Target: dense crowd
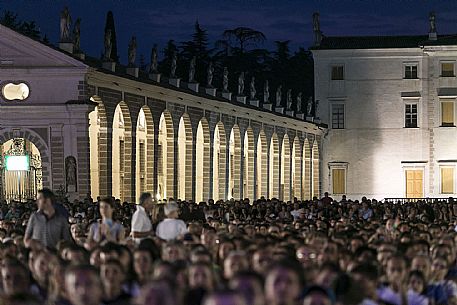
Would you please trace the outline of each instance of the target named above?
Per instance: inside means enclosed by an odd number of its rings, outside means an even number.
[[[39,191],[37,202],[0,204],[0,304],[112,305],[123,304],[154,305],[337,305],[376,305],[432,305],[457,304],[456,224],[457,204],[452,199],[435,203],[416,202],[410,203],[380,202],[363,197],[359,202],[343,198],[339,203],[328,196],[310,201],[281,202],[275,199],[209,202],[200,204],[170,200],[166,203],[156,204],[149,193],[142,194],[137,204],[122,202],[113,198],[86,198],[82,201],[60,202],[49,189]]]

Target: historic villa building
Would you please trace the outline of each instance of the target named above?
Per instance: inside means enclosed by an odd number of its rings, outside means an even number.
[[[328,124],[328,133],[323,137],[322,174],[322,190],[328,190],[337,198],[344,194],[354,199],[365,195],[380,199],[388,197],[450,197],[456,194],[457,141],[456,114],[457,82],[456,71],[457,49],[457,35],[437,35],[434,14],[430,15],[430,35],[416,36],[338,37],[326,37],[321,35],[319,28],[315,28],[316,44],[312,49],[315,68],[315,98],[320,104],[320,116],[323,122]]]
[[[233,96],[220,90],[157,75],[148,75],[134,67],[126,67],[107,62],[103,63],[73,52],[72,44],[62,42],[59,49],[43,44],[0,25],[0,150],[2,154],[0,172],[0,198],[20,200],[33,197],[38,187],[49,187],[67,192],[71,198],[84,197],[89,193],[94,197],[112,195],[127,201],[134,201],[143,190],[153,192],[159,200],[170,197],[197,201],[215,199],[274,197],[290,200],[294,197],[305,199],[320,195],[320,171],[321,139],[326,130],[324,126],[304,120],[305,116],[273,107],[245,97]]]

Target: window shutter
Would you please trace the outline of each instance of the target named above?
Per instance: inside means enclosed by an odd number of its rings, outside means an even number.
[[[454,102],[442,102],[442,125],[445,126],[450,125],[454,125]]]
[[[441,168],[441,193],[446,194],[450,194],[454,193],[454,168]]]
[[[332,178],[333,184],[333,194],[344,194],[345,192],[345,169],[333,169],[332,172],[333,180]]]

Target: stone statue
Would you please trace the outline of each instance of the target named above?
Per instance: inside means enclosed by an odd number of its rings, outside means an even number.
[[[250,84],[250,98],[251,100],[255,100],[256,91],[255,86],[255,78],[256,77],[252,76]]]
[[[435,33],[437,32],[436,25],[436,21],[435,12],[430,12],[429,19],[430,24],[430,28],[429,33]]]
[[[175,51],[174,50],[172,56],[171,71],[170,76],[173,78],[177,77],[176,76],[177,60],[177,52]]]
[[[270,103],[269,102],[269,84],[268,80],[265,80],[264,89],[263,102],[266,104]]]
[[[211,62],[210,61],[207,69],[207,86],[211,88],[212,86],[213,77],[214,71],[213,63]]]
[[[195,74],[196,58],[197,57],[193,56],[190,62],[189,73],[189,83],[194,83],[195,81]]]
[[[302,92],[299,92],[296,98],[296,107],[297,113],[300,113],[301,112],[302,102]]]
[[[290,110],[291,110],[292,104],[292,89],[288,89],[286,96],[286,101],[287,109]]]
[[[71,35],[70,30],[71,32],[71,24],[72,22],[70,14],[68,7],[65,7],[60,16],[60,41],[63,42],[71,42]]]
[[[319,100],[316,100],[315,102],[315,106],[314,117],[316,118],[320,118],[319,107]]]
[[[73,38],[74,50],[77,54],[78,53],[81,51],[80,46],[80,30],[81,18],[77,18],[77,19],[74,25],[73,32]]]
[[[282,84],[281,86],[280,84],[276,91],[276,106],[279,107],[281,106],[282,92],[281,93],[282,88]]]
[[[313,26],[314,40],[314,44],[318,46],[319,45],[320,45],[322,38],[322,33],[320,29],[319,13],[317,12],[316,11],[313,15]]]
[[[151,52],[151,60],[150,69],[150,73],[157,73],[158,69],[158,65],[157,50],[157,44],[154,44],[154,45]]]
[[[108,29],[105,33],[104,40],[104,44],[105,50],[104,59],[107,61],[111,61],[112,44],[111,35],[112,37],[111,29]]]
[[[244,72],[241,72],[238,79],[238,95],[241,96],[244,94]]]
[[[66,179],[67,193],[71,188],[71,191],[76,191],[77,172],[76,165],[76,161],[75,157],[71,156],[67,156],[65,160]],[[71,186],[72,188],[69,187]]]
[[[132,36],[131,40],[128,46],[128,65],[131,66],[135,66],[136,52],[137,47],[136,38],[135,36]]]
[[[228,81],[229,83],[228,76],[229,74],[228,69],[227,67],[224,67],[223,74],[223,90],[224,92],[228,92]]]
[[[312,113],[313,99],[314,98],[310,97],[309,98],[307,102],[307,116],[310,117],[312,116],[311,111]]]

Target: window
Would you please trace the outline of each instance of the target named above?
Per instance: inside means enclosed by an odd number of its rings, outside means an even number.
[[[417,76],[418,69],[417,71],[417,65],[415,64],[408,64],[403,67],[405,67],[404,76],[405,79],[415,79],[419,78]]]
[[[336,65],[338,66],[332,66],[331,77],[332,80],[344,80],[344,66],[340,65]]]
[[[13,83],[8,83],[3,86],[2,90],[2,94],[5,99],[10,101],[17,100],[25,100],[29,95],[30,91],[28,86],[24,83],[15,84]]]
[[[418,111],[417,109],[418,105],[416,104],[406,104],[405,107],[405,128],[414,128],[418,127]]]
[[[444,194],[453,194],[454,192],[454,168],[452,167],[442,167],[441,170],[441,193]]]
[[[452,100],[448,100],[446,101],[442,101],[441,104],[441,109],[442,125],[440,126],[449,127],[453,127],[454,125],[454,101]]]
[[[441,76],[444,77],[454,77],[454,63],[452,62],[444,62],[442,63],[441,64]]]
[[[343,168],[335,168],[333,169],[332,170],[332,178],[333,194],[345,194],[346,190],[346,185],[345,187],[346,181],[346,175],[345,171],[347,171]]]
[[[344,129],[344,104],[333,104],[332,107],[332,128],[335,129]]]

